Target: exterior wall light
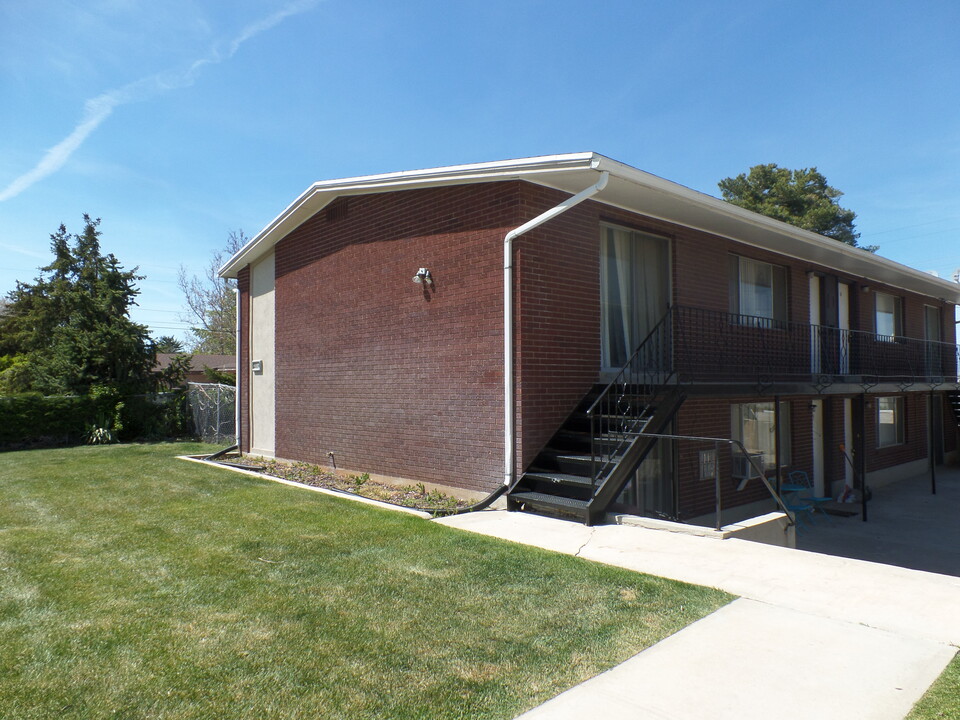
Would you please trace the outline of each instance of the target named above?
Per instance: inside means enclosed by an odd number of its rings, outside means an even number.
[[[430,271],[426,268],[421,267],[412,279],[414,283],[420,284],[433,285],[433,279]]]

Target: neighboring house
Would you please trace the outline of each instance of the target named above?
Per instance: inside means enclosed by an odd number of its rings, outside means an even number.
[[[204,372],[204,368],[209,368],[221,372],[236,373],[236,357],[232,355],[208,354],[191,354],[190,367],[184,379],[184,383],[210,383],[211,381]],[[162,370],[169,366],[173,359],[179,355],[190,353],[158,353],[156,369]]]
[[[692,521],[714,512],[718,485],[723,505],[747,515],[769,506],[769,495],[740,454],[713,442],[650,439],[636,431],[738,439],[776,483],[776,469],[804,469],[822,492],[835,493],[864,471],[871,485],[913,474],[954,455],[958,437],[947,397],[958,390],[954,317],[959,285],[709,197],[592,152],[413,171],[315,183],[220,269],[240,284],[241,448],[244,452],[323,464],[486,493],[510,483],[510,506],[568,512],[593,523],[608,509]],[[850,450],[852,468],[838,446]]]

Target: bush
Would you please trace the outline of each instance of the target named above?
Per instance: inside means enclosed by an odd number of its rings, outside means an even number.
[[[78,396],[44,396],[38,393],[26,393],[17,395],[0,396],[0,417],[4,418],[0,426],[0,445],[51,445],[78,442],[82,439],[88,424],[92,422],[95,412],[95,401],[88,397]]]
[[[99,386],[87,396],[45,396],[35,393],[0,396],[0,447],[24,447],[78,444],[90,439],[120,441],[153,440],[185,436],[189,434],[189,423],[182,391],[154,395],[122,396],[113,388]]]

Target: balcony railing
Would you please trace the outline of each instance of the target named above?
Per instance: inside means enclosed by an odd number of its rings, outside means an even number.
[[[680,306],[672,309],[674,346],[673,365],[681,382],[808,382],[828,384],[839,382],[854,382],[868,385],[882,382],[946,384],[958,384],[958,345],[901,337],[881,336],[868,332],[762,318]]]

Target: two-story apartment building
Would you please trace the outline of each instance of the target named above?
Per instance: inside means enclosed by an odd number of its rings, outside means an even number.
[[[571,513],[592,523],[610,509],[690,521],[709,516],[718,502],[747,514],[770,499],[762,484],[750,478],[758,464],[773,481],[786,470],[804,469],[823,492],[910,475],[955,454],[957,432],[947,397],[958,390],[954,314],[960,286],[866,252],[725,203],[592,152],[316,182],[234,256],[220,272],[240,282],[241,450],[487,493],[506,483],[511,507]],[[656,440],[642,433],[737,439],[754,459],[746,464],[739,449],[692,439]]]

